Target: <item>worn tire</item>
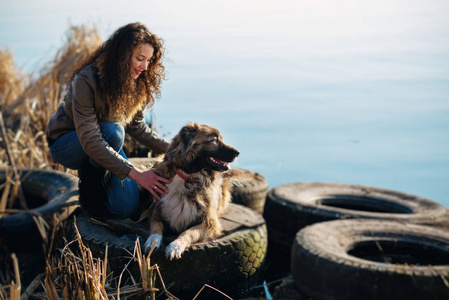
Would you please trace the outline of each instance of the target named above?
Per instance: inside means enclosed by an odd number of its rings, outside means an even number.
[[[232,202],[246,206],[263,215],[263,213],[265,202],[269,187],[266,178],[258,173],[235,167],[224,173],[224,178],[228,180],[231,184],[232,188],[231,192],[232,196]],[[134,157],[129,159],[132,164],[144,170],[150,169],[154,164],[162,160],[158,158]],[[140,189],[144,196],[146,192]]]
[[[261,215],[241,205],[230,204],[229,210],[221,219],[225,234],[220,238],[211,242],[193,244],[179,259],[170,261],[165,258],[164,247],[175,237],[164,237],[163,244],[160,250],[153,252],[151,256],[151,264],[159,266],[165,285],[175,284],[169,289],[174,295],[189,298],[199,291],[204,284],[209,284],[230,295],[235,295],[244,291],[255,284],[260,283],[262,278],[267,244],[267,235],[265,223]],[[134,249],[136,238],[141,237],[141,247],[148,236],[148,224],[119,225],[120,221],[115,221],[112,227],[100,225],[92,220],[80,215],[76,221],[77,226],[84,243],[88,245],[94,255],[103,258],[106,244],[108,247],[108,260],[115,273],[120,272],[129,260]],[[128,268],[138,279],[140,275],[136,264],[131,264]]]
[[[78,206],[78,178],[72,175],[56,171],[40,169],[19,169],[19,175],[21,172],[21,185],[30,210],[29,212],[11,214],[6,216],[0,217],[0,240],[7,245],[11,251],[28,252],[34,252],[37,248],[41,246],[42,240],[41,236],[33,219],[32,215],[39,215],[48,221],[55,213],[59,214],[61,220],[67,218]],[[0,185],[6,182],[6,170],[0,170]]]
[[[307,227],[297,233],[291,252],[292,262],[291,267],[295,285],[299,290],[316,300],[357,300],[361,299],[370,300],[416,300],[449,299],[449,234],[442,229],[393,221],[381,220],[337,220],[317,224]]]
[[[297,231],[308,225],[329,220],[358,218],[396,220],[415,224],[438,225],[446,222],[448,211],[444,206],[430,200],[416,196],[395,191],[366,186],[334,183],[307,182],[282,185],[271,189],[267,196],[264,215],[266,221],[269,238],[269,257],[282,269],[289,269],[290,250]]]
[[[225,179],[229,180],[232,186],[232,202],[246,206],[261,214],[263,214],[266,198],[269,189],[267,180],[261,174],[235,167],[234,168],[225,173],[224,174]]]

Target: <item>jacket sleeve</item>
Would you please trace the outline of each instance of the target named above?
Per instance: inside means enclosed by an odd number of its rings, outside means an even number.
[[[165,153],[168,147],[169,142],[165,139],[159,135],[147,125],[144,121],[144,111],[140,110],[135,116],[130,124],[126,127],[126,132],[140,143],[157,153]]]
[[[81,75],[77,75],[72,82],[73,92],[73,119],[79,140],[86,154],[93,159],[99,164],[111,172],[122,180],[127,176],[133,165],[121,156],[106,142],[102,136],[96,115],[95,106],[95,93],[91,78]]]

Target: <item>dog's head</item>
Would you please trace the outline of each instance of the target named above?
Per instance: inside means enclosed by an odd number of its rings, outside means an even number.
[[[208,125],[193,123],[187,123],[173,139],[168,148],[164,160],[170,163],[188,173],[193,173],[198,172],[204,169],[219,171],[227,171],[229,167],[228,163],[232,162],[239,155],[239,151],[233,147],[226,144],[222,141],[222,137],[217,129]]]

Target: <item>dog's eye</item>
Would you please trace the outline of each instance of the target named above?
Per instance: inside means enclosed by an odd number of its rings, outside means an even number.
[[[204,143],[217,143],[218,142],[218,138],[216,137],[215,137],[210,140]]]

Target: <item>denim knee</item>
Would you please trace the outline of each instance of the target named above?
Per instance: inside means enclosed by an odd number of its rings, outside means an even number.
[[[104,123],[100,123],[100,130],[102,134],[103,137],[106,141],[115,151],[119,151],[123,146],[125,139],[125,131],[124,127],[120,124],[115,122],[102,122]]]
[[[87,161],[88,157],[85,153],[79,141],[77,136],[76,131],[72,131],[61,136],[49,147],[50,153],[53,159],[54,160],[65,167],[72,169],[79,169],[82,167],[83,163]]]

